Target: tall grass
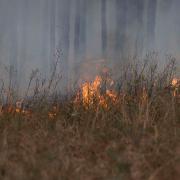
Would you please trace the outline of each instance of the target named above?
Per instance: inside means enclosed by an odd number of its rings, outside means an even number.
[[[174,87],[170,84],[175,74],[175,62],[173,58],[162,70],[158,69],[157,64],[147,63],[141,64],[129,64],[117,79],[112,87],[117,96],[115,101],[105,96],[107,105],[106,107],[100,105],[96,97],[94,97],[92,105],[87,108],[83,103],[83,99],[79,90],[80,98],[75,102],[76,91],[71,98],[64,98],[59,95],[56,90],[57,85],[60,79],[60,75],[56,70],[56,66],[49,80],[41,79],[37,70],[33,72],[23,99],[23,103],[28,105],[26,109],[32,112],[28,114],[12,112],[2,112],[0,118],[0,179],[107,179],[134,179],[140,180],[148,179],[152,180],[161,179],[179,179],[180,155],[180,107],[179,86]],[[28,98],[32,84],[34,84],[31,98]],[[108,83],[103,83],[104,85],[100,88],[108,88]],[[105,94],[101,91],[102,95],[106,96]],[[174,96],[174,91],[178,92]],[[9,106],[11,102],[7,102]]]

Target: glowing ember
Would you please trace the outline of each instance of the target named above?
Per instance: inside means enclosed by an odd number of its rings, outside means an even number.
[[[21,111],[21,109],[17,108],[15,110],[16,113],[20,113]]]
[[[114,103],[116,101],[117,97],[117,96],[116,92],[115,92],[111,90],[106,90],[106,95],[110,97],[113,101]]]
[[[52,110],[48,112],[48,115],[49,119],[54,119],[57,115],[58,111],[58,107],[55,105],[53,105]]]
[[[56,117],[56,113],[49,112],[48,115],[48,116],[50,119],[54,119]]]

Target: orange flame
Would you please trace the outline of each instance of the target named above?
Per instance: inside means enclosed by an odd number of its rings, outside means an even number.
[[[103,82],[103,81],[102,77],[98,76],[97,75],[92,83],[88,82],[82,84],[81,88],[81,92],[83,105],[87,108],[90,106],[91,106],[96,102],[100,105],[105,108],[109,107],[108,106],[107,100],[110,99],[114,102],[116,101],[117,96],[115,92],[111,90],[107,89],[105,90],[107,91],[103,94],[101,93],[101,89]],[[80,96],[79,91],[76,97],[74,102],[77,103]],[[111,79],[110,84],[111,87],[113,83],[113,82]]]
[[[177,78],[173,78],[171,84],[173,87],[179,86],[179,83],[180,79]]]
[[[55,118],[57,115],[58,111],[58,107],[55,105],[53,105],[52,110],[48,112],[48,115],[49,119],[55,119]]]
[[[180,79],[176,78],[173,78],[171,84],[171,85],[173,88],[173,95],[174,97],[179,96],[180,83]]]

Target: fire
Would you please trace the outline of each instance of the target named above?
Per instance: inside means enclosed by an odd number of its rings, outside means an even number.
[[[117,98],[117,96],[115,92],[113,90],[107,89],[106,85],[103,84],[103,78],[100,76],[96,76],[93,82],[86,82],[82,84],[81,89],[81,93],[79,93],[80,92],[78,92],[74,102],[77,103],[79,99],[81,98],[83,103],[83,105],[87,108],[88,108],[94,104],[95,102],[99,105],[105,108],[108,108],[108,99],[109,99],[113,102],[115,102]],[[108,81],[110,86],[111,86],[114,84],[112,80]],[[103,88],[105,88],[105,92],[101,92]],[[80,96],[80,94],[83,96],[81,97]],[[103,87],[104,86],[106,87]]]
[[[58,109],[57,105],[53,105],[52,110],[48,112],[48,115],[49,119],[53,119],[57,116],[58,110]]]
[[[176,78],[173,78],[172,82],[171,83],[172,86],[175,87],[179,86],[180,80],[180,79]]]
[[[179,96],[180,83],[180,79],[176,78],[173,78],[171,84],[171,85],[173,89],[173,96]]]
[[[49,112],[48,115],[49,119],[54,119],[55,118],[57,114],[55,113]]]
[[[113,101],[114,103],[116,101],[117,97],[117,95],[115,91],[110,90],[106,90],[106,92],[107,96],[111,98]]]
[[[83,104],[85,105],[89,105],[93,104],[93,100],[96,98],[98,98],[99,100],[100,96],[100,86],[102,82],[102,78],[99,76],[98,75],[92,83],[88,82],[84,83],[82,86],[82,94]]]
[[[30,108],[28,104],[23,104],[25,103],[21,100],[22,101],[16,101],[16,103],[14,104],[4,104],[0,105],[0,116],[2,116],[6,114],[12,115],[13,116],[17,115],[21,115],[25,117],[32,117],[33,113],[33,109],[31,107]],[[51,109],[47,112],[47,115],[49,119],[55,119],[55,116],[56,118],[59,110],[57,105],[53,105],[49,108]]]
[[[87,109],[90,107],[91,107],[96,104],[97,104],[106,109],[109,108],[109,102],[115,104],[118,100],[122,100],[125,95],[124,93],[120,93],[120,94],[113,90],[114,82],[109,76],[96,76],[94,80],[91,82],[86,82],[81,85],[81,89],[78,92],[74,101],[75,104],[79,103],[77,102],[82,102],[84,107]],[[171,82],[170,84],[172,88],[173,96],[179,97],[180,81],[180,79],[176,78],[174,78]],[[146,105],[148,101],[148,91],[144,86],[143,88],[139,95],[140,99],[139,99],[142,105]],[[134,99],[132,98],[136,98],[131,96],[126,96],[128,97]]]
[[[24,105],[23,101],[21,100],[22,101],[17,101],[14,105],[13,103],[11,104],[4,104],[0,105],[0,115],[7,114],[14,115],[19,114],[24,116],[28,116],[28,117],[32,115],[32,113],[31,109],[26,106],[28,105]]]
[[[3,114],[12,114],[16,111],[14,111],[14,107],[13,106],[8,104],[3,104],[5,105],[1,105],[0,112],[1,116]]]
[[[21,113],[21,109],[17,108],[15,110],[16,113]]]

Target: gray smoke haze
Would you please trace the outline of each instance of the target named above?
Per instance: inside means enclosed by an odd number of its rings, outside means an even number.
[[[73,83],[83,75],[85,76],[94,72],[101,62],[104,62],[111,65],[112,67],[120,62],[126,61],[126,57],[136,55],[141,57],[149,51],[155,50],[163,54],[171,54],[179,60],[180,54],[180,10],[180,0],[0,0],[0,60],[1,66],[13,66],[17,72],[11,74],[15,81],[20,87],[27,82],[32,69],[39,68],[44,76],[49,76],[51,64],[56,60],[54,56],[56,49],[61,50],[61,58],[60,67],[62,71],[62,82],[64,86],[68,82]],[[1,77],[5,77],[5,72],[1,70]]]

